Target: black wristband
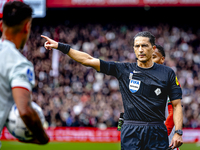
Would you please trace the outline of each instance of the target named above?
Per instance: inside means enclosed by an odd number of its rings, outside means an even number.
[[[56,48],[65,54],[69,54],[68,53],[70,50],[71,46],[67,44],[65,44],[58,42],[58,48]]]

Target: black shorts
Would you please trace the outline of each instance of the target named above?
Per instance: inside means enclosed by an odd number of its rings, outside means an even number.
[[[130,121],[126,120],[122,126],[121,131],[121,150],[166,150],[169,146],[168,138],[167,129],[163,122],[152,122],[134,121]]]

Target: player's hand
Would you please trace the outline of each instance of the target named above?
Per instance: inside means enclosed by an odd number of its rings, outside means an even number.
[[[176,133],[175,133],[173,137],[170,145],[168,146],[171,147],[172,147],[172,149],[180,147],[183,143],[182,136],[181,136]]]
[[[50,139],[48,137],[45,142],[45,139],[44,142],[41,142],[35,138],[33,138],[33,139],[25,141],[21,140],[17,140],[20,142],[25,143],[29,143],[36,144],[43,145],[48,143]]]
[[[36,139],[32,139],[27,141],[19,140],[18,139],[19,142],[26,143],[39,144],[41,143]]]
[[[45,48],[49,50],[52,50],[53,48],[56,49],[58,48],[58,42],[55,41],[46,36],[42,35],[40,36],[47,40],[44,45]]]

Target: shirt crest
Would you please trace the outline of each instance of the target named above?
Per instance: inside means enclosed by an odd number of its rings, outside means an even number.
[[[137,92],[138,91],[140,87],[141,81],[133,79],[131,79],[129,83],[129,90],[133,93]]]

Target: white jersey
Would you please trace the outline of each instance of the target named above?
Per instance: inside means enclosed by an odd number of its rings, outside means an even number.
[[[7,40],[1,40],[0,38],[0,134],[5,123],[8,116],[8,114],[14,102],[12,94],[12,89],[17,87],[24,88],[30,91],[32,91],[32,87],[33,87],[35,83],[35,79],[34,70],[32,63],[29,61],[16,49],[15,44]]]

